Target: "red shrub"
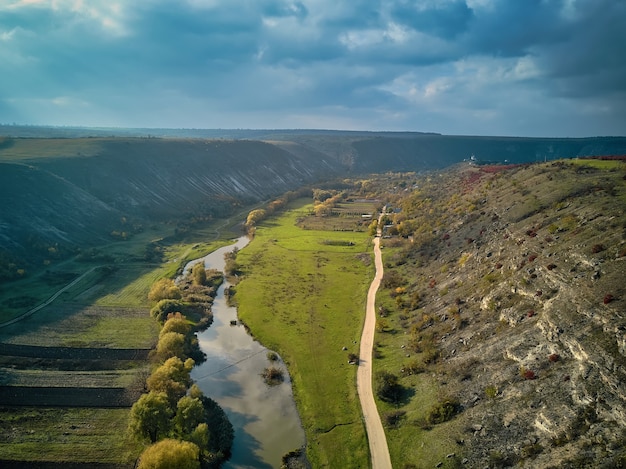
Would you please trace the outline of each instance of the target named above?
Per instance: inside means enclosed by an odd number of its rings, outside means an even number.
[[[549,361],[554,363],[560,360],[560,355],[555,353],[548,355],[548,357]]]
[[[605,250],[605,247],[601,244],[594,244],[591,249],[591,252],[595,254],[601,252]]]
[[[528,256],[528,260],[529,262],[533,262],[537,257],[537,254],[532,254]]]
[[[535,294],[535,296],[539,297],[540,296],[542,295],[542,291],[541,290],[537,290]]]
[[[534,310],[530,310],[529,312],[528,310],[527,317],[529,317],[530,318],[534,316],[535,315],[535,311]]]
[[[436,279],[432,278],[433,279],[430,279],[428,286],[430,288],[434,288],[437,283]]]
[[[548,270],[552,270],[557,267],[555,264],[549,264],[547,267]]]
[[[605,305],[610,303],[616,298],[611,294],[606,294],[604,297],[603,302]]]
[[[536,375],[534,371],[530,369],[524,369],[522,373],[523,378],[527,380],[532,380],[536,379]]]
[[[501,263],[496,263],[495,266],[496,269],[501,269],[503,266],[503,264]]]

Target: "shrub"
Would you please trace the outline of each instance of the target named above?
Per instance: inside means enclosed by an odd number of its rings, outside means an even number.
[[[533,380],[537,378],[536,373],[532,370],[521,366],[520,370],[520,374],[524,379],[529,380]]]
[[[498,388],[494,385],[490,385],[492,386],[487,386],[485,389],[485,393],[488,398],[493,399],[497,396],[498,392]]]
[[[615,299],[613,295],[611,294],[606,294],[603,299],[603,304],[606,304],[604,305],[611,303]]]
[[[599,253],[605,250],[605,247],[601,244],[594,244],[591,249],[591,252],[595,254],[598,253]]]
[[[425,367],[419,360],[415,359],[409,362],[410,363],[405,364],[401,371],[403,373],[407,375],[413,375],[422,373],[425,371]]]
[[[549,361],[552,362],[556,362],[560,360],[560,356],[559,354],[553,353],[548,356]]]
[[[376,374],[375,384],[376,394],[381,400],[391,402],[398,402],[402,393],[402,387],[399,382],[399,378],[394,374],[386,371],[382,371]]]
[[[429,424],[439,424],[451,420],[461,409],[460,403],[456,399],[450,398],[446,398],[436,403],[428,412],[426,419]]]
[[[269,361],[277,361],[279,357],[278,356],[275,352],[271,351],[268,351],[266,356]]]
[[[261,374],[266,384],[271,386],[281,384],[284,380],[284,373],[282,369],[273,366],[265,368]]]
[[[406,414],[406,412],[402,410],[392,411],[388,412],[383,415],[383,421],[386,427],[391,428],[396,428],[399,424],[402,419]]]

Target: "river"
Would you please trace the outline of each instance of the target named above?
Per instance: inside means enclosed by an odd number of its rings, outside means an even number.
[[[191,377],[205,394],[215,400],[224,409],[234,428],[235,435],[231,458],[224,464],[223,468],[280,468],[282,456],[288,452],[304,446],[305,437],[295,405],[288,373],[283,361],[271,362],[267,357],[268,350],[250,336],[238,321],[236,308],[228,305],[223,291],[230,285],[226,281],[219,289],[212,308],[214,318],[211,327],[198,334],[200,348],[207,355],[207,360],[192,370]],[[235,244],[218,249],[207,256],[188,263],[185,271],[197,262],[204,261],[205,268],[223,271],[225,263],[224,254],[236,248],[241,249],[250,242],[246,236],[239,238]],[[285,382],[275,386],[267,386],[260,375],[264,368],[276,365],[284,370]]]

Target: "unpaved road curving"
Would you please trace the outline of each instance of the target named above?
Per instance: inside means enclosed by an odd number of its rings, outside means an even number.
[[[387,469],[392,467],[385,434],[379,414],[374,399],[372,385],[372,359],[376,320],[375,305],[375,297],[383,276],[383,267],[380,246],[380,237],[375,237],[374,242],[375,264],[376,271],[374,279],[371,284],[367,296],[366,315],[364,327],[361,339],[359,357],[359,366],[357,372],[357,390],[360,398],[363,416],[365,422],[371,457],[372,469]]]

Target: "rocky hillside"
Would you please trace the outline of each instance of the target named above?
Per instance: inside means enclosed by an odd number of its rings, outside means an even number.
[[[617,161],[575,160],[509,167],[461,165],[453,170],[420,178],[407,176],[388,179],[378,190],[391,204],[385,227],[386,270],[380,302],[384,324],[379,343],[380,367],[399,374],[406,389],[422,387],[424,380],[434,383],[449,412],[444,414],[417,409],[414,398],[398,403],[396,416],[403,416],[388,438],[404,438],[417,428],[455,437],[457,453],[444,467],[460,461],[472,467],[576,468],[581,467],[623,467],[626,462],[626,233],[626,163]],[[407,452],[407,464],[416,463],[420,456],[419,449]]]

